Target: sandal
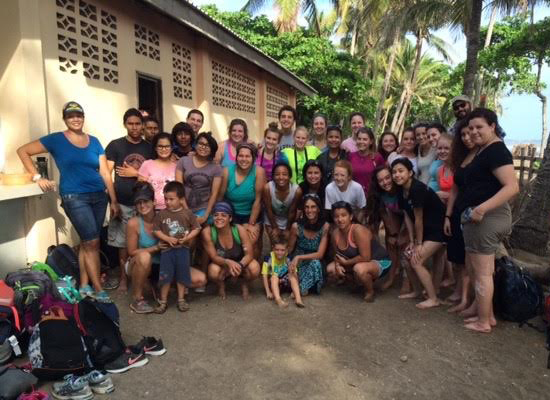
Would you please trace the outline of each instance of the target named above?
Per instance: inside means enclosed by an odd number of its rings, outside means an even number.
[[[158,301],[158,306],[154,308],[154,313],[161,314],[163,314],[167,309],[167,302],[165,301]]]
[[[180,312],[184,312],[189,311],[190,307],[188,303],[187,303],[185,299],[179,299],[177,302],[177,308]]]

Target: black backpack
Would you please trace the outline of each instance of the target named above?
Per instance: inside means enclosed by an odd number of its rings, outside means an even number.
[[[74,315],[78,325],[82,333],[92,362],[95,367],[102,370],[106,364],[114,360],[126,351],[126,346],[121,335],[118,320],[118,311],[115,304],[100,303],[86,298],[74,305]]]
[[[543,291],[541,285],[532,278],[528,271],[524,270],[508,257],[505,256],[495,261],[494,292],[493,300],[495,313],[501,318],[505,320],[522,323],[542,313],[544,301]]]
[[[86,351],[86,347],[82,335],[75,322],[72,318],[67,318],[61,308],[52,306],[35,327],[31,336],[28,351],[29,357],[32,367],[32,373],[40,379],[54,380],[59,379],[68,374],[83,374],[89,366]]]
[[[50,246],[47,250],[48,254],[45,263],[53,269],[57,274],[60,277],[68,275],[74,278],[79,284],[80,280],[80,272],[78,258],[76,254],[71,247],[66,244],[61,244],[57,246]]]

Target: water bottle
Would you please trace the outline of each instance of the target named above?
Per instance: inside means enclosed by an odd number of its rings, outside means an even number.
[[[41,176],[41,177],[45,179],[49,179],[48,172],[48,161],[46,157],[37,157],[36,166],[38,172]]]

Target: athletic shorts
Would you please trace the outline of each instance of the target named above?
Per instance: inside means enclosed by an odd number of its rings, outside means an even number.
[[[178,283],[182,283],[190,287],[191,283],[190,270],[190,250],[186,247],[181,247],[177,248],[171,248],[161,252],[159,278],[159,285],[171,284],[174,280]]]
[[[129,219],[135,216],[136,212],[134,207],[130,207],[120,204],[120,213],[119,217],[111,219],[109,223],[108,232],[108,244],[113,247],[120,248],[126,248],[126,234],[127,224]]]

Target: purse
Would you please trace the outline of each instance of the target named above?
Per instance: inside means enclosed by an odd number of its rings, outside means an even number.
[[[14,400],[21,394],[28,390],[32,389],[33,385],[37,384],[38,380],[34,375],[19,368],[13,365],[8,365],[0,367],[0,400]]]

